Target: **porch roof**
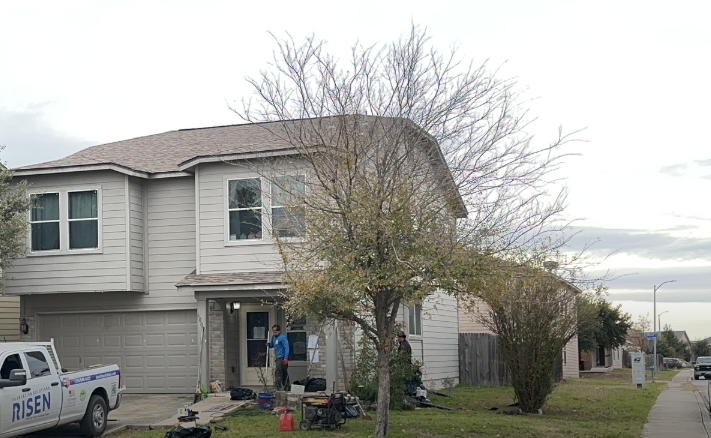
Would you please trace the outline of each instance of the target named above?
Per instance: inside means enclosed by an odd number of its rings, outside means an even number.
[[[198,275],[194,270],[175,285],[179,287],[224,286],[270,285],[277,284],[282,285],[284,272],[244,272],[234,273],[236,272],[203,274]]]

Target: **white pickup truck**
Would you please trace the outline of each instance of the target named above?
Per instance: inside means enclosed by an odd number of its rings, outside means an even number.
[[[119,407],[123,388],[121,384],[120,371],[117,365],[99,366],[80,371],[64,372],[61,366],[52,343],[39,342],[27,343],[0,343],[0,438],[12,437],[28,433],[74,422],[79,422],[82,434],[91,437],[100,436],[106,430],[108,412]]]

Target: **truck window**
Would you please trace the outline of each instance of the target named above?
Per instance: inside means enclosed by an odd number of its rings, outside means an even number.
[[[2,365],[0,368],[0,379],[9,379],[10,372],[15,369],[21,369],[23,368],[19,354],[14,354],[9,356],[4,360]]]
[[[30,352],[26,352],[25,356],[30,369],[30,378],[38,377],[51,374],[50,368],[47,360],[44,354],[40,351],[32,351]]]

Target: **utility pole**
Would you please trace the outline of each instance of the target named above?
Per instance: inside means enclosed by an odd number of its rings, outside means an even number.
[[[653,356],[654,365],[653,366],[653,373],[652,378],[653,382],[656,379],[657,375],[658,362],[657,357],[657,339],[659,335],[657,331],[656,304],[656,291],[663,285],[670,282],[674,282],[677,280],[669,280],[664,282],[663,282],[658,286],[654,285],[653,294],[653,299],[654,309],[653,313],[654,325],[654,333],[657,335],[654,339]]]

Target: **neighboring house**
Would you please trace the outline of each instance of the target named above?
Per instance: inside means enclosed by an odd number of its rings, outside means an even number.
[[[292,382],[307,376],[322,377],[343,387],[343,368],[351,369],[354,330],[319,325],[312,317],[290,322],[278,302],[288,286],[282,281],[281,260],[267,227],[271,216],[281,207],[272,203],[270,180],[260,176],[251,159],[272,160],[296,152],[260,123],[174,131],[91,147],[63,159],[15,169],[15,177],[27,179],[36,204],[31,213],[27,256],[15,261],[5,274],[6,294],[19,296],[29,329],[23,340],[54,340],[65,367],[72,369],[99,363],[119,363],[129,392],[156,393],[193,393],[198,381],[206,386],[211,379],[219,380],[224,387],[259,386],[258,368],[265,365],[265,345],[272,324],[281,323],[292,344],[290,374]],[[401,319],[409,333],[414,357],[423,361],[426,380],[458,378],[456,300],[437,293],[421,305],[402,308]],[[248,207],[241,204],[236,193],[252,198]],[[311,334],[318,341],[315,349],[307,349]],[[341,354],[347,364],[339,365]]]
[[[674,333],[678,340],[682,342],[689,350],[689,352],[693,351],[691,349],[692,345],[690,340],[686,332],[687,331],[674,331]]]
[[[0,342],[9,341],[18,341],[20,338],[20,299],[17,297],[0,296]]]
[[[598,368],[605,368],[614,369],[623,367],[623,352],[621,347],[611,348],[602,345],[597,350],[591,351],[580,351],[580,371],[589,371]]]
[[[481,300],[476,300],[475,305],[476,311],[470,311],[462,305],[458,306],[459,328],[459,333],[480,333],[495,334],[482,324],[477,314],[479,312],[486,312],[489,307]],[[561,353],[561,359],[563,367],[563,378],[574,377],[579,377],[578,366],[578,340],[576,335],[567,343]]]

